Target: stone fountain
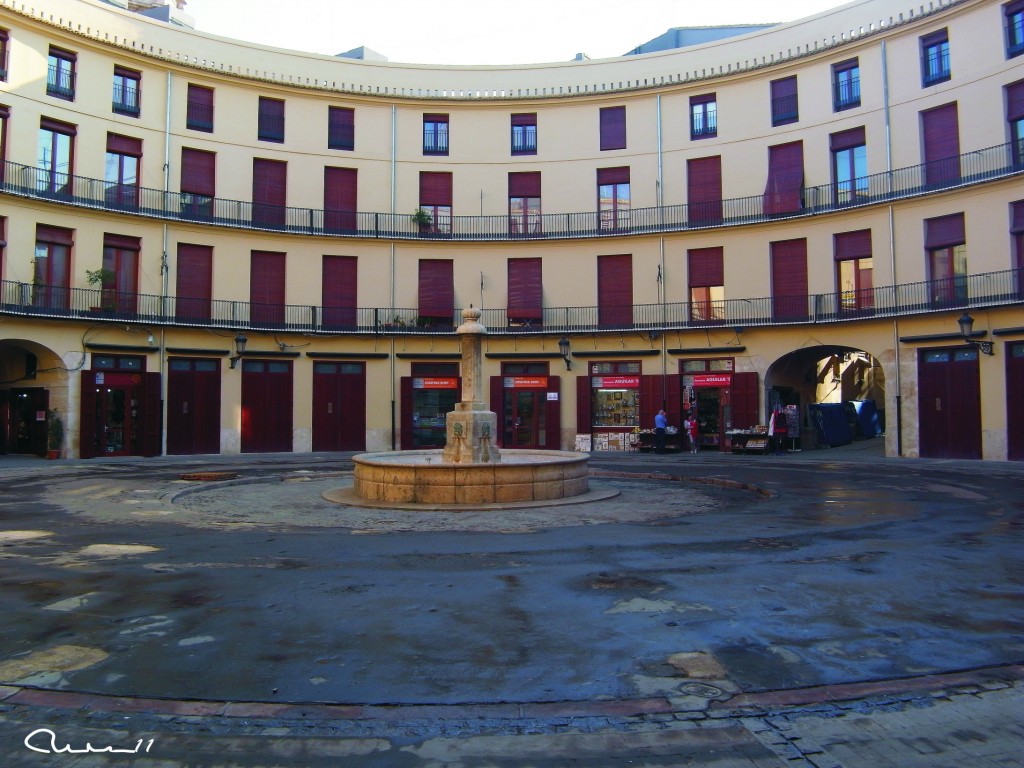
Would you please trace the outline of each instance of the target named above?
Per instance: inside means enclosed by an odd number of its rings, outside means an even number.
[[[329,500],[352,504],[366,503],[416,509],[503,507],[537,503],[550,504],[573,497],[589,497],[587,454],[563,451],[512,449],[499,450],[496,442],[497,417],[482,401],[482,339],[488,330],[479,322],[481,311],[471,306],[462,312],[463,322],[456,330],[461,345],[462,379],[461,399],[446,417],[446,445],[444,449],[367,453],[354,456],[354,485],[350,493],[324,493]]]

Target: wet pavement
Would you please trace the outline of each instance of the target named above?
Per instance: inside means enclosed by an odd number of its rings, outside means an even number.
[[[350,508],[331,503],[320,494],[352,482],[348,455],[267,455],[55,462],[0,456],[0,764],[51,766],[62,744],[61,765],[415,766],[640,765],[982,766],[1024,764],[1024,566],[1024,466],[1003,463],[885,459],[877,440],[836,449],[780,456],[593,454],[591,485],[620,491],[613,500],[543,509],[447,513]],[[182,472],[228,471],[238,478],[213,482],[181,480]],[[136,752],[87,752],[85,743]]]

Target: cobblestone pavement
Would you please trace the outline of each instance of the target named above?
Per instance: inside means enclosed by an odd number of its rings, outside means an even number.
[[[348,481],[347,456],[251,456],[76,462],[0,461],[0,765],[7,766],[497,766],[880,766],[1024,766],[1024,570],[1021,566],[1024,468],[1005,464],[883,459],[873,445],[776,457],[595,455],[593,480],[622,490],[612,502],[537,510],[448,515],[340,508],[320,498],[322,490]],[[202,468],[239,474],[227,483],[185,482],[180,473]]]

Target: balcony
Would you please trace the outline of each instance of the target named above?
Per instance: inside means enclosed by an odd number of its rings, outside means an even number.
[[[947,280],[928,281],[860,290],[798,296],[765,297],[639,305],[633,306],[631,322],[617,322],[612,330],[602,323],[598,306],[544,307],[539,318],[525,321],[502,308],[482,310],[481,321],[492,335],[522,336],[576,332],[701,330],[706,328],[833,324],[867,319],[898,317],[944,311],[1024,304],[1024,270],[1018,269],[956,277],[954,291]],[[461,309],[456,309],[450,319],[424,318],[413,308],[368,308],[254,304],[244,301],[120,293],[96,288],[74,288],[5,281],[0,284],[0,315],[151,325],[306,333],[321,335],[452,335],[461,321]]]

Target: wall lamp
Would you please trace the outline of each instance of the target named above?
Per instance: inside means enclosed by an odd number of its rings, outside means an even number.
[[[965,342],[978,348],[983,354],[991,356],[994,355],[993,347],[993,343],[989,341],[980,341],[970,338],[973,329],[974,319],[965,311],[958,319],[961,334]]]
[[[246,349],[247,342],[247,338],[243,333],[239,332],[234,339],[236,350],[236,354],[229,359],[231,369],[235,369]]]
[[[566,365],[566,370],[571,370],[570,349],[570,342],[567,337],[563,336],[558,342],[559,351]]]

